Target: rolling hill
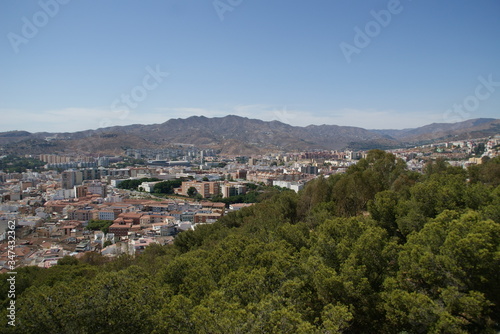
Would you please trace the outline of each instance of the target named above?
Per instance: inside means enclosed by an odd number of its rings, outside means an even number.
[[[50,153],[84,153],[121,154],[126,148],[156,148],[176,146],[180,143],[194,145],[198,147],[216,149],[226,154],[251,154],[275,151],[287,151],[320,149],[337,150],[349,148],[355,149],[390,148],[427,143],[443,140],[454,140],[484,137],[500,133],[500,119],[477,119],[456,123],[436,123],[413,129],[393,130],[369,130],[357,127],[330,125],[293,126],[277,121],[266,122],[261,120],[230,115],[223,117],[209,118],[202,116],[194,116],[183,119],[171,119],[161,124],[117,126],[71,133],[31,133],[24,131],[13,131],[0,133],[0,143],[3,153],[31,154]]]

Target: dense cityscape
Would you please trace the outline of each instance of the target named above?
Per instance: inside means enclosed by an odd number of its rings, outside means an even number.
[[[372,1],[120,0],[13,0],[0,2],[0,258],[0,333],[25,334],[338,334],[500,334],[500,0],[376,0]]]
[[[279,152],[249,156],[225,156],[212,149],[185,148],[157,150],[126,149],[121,156],[40,154],[23,156],[5,155],[0,158],[1,270],[5,279],[0,287],[6,292],[4,314],[11,329],[18,327],[23,333],[118,332],[124,325],[139,333],[259,332],[290,333],[360,332],[369,327],[377,333],[439,329],[490,332],[497,327],[498,289],[495,282],[499,243],[500,195],[499,160],[500,134],[491,137],[430,144],[393,150]],[[63,312],[58,316],[46,317],[44,312]]]
[[[224,215],[255,203],[259,192],[265,192],[271,189],[289,189],[299,193],[307,182],[321,175],[325,177],[346,172],[347,168],[366,156],[367,151],[317,151],[288,153],[284,152],[253,156],[220,156],[212,149],[204,150],[191,146],[187,148],[157,150],[143,149],[128,149],[123,156],[69,156],[50,154],[23,157],[39,162],[39,168],[9,173],[11,156],[0,156],[3,168],[0,172],[0,240],[6,240],[7,221],[15,221],[19,230],[17,234],[20,241],[15,249],[17,265],[34,265],[46,268],[57,264],[58,260],[67,255],[80,257],[90,250],[112,258],[125,253],[133,255],[142,251],[153,242],[163,245],[172,243],[176,234],[182,231],[193,229],[198,225],[214,223]],[[500,136],[487,138],[431,144],[420,147],[390,150],[392,154],[406,162],[408,170],[422,172],[425,163],[442,158],[452,166],[464,168],[498,156]],[[0,259],[3,272],[9,272],[9,254],[5,242]]]

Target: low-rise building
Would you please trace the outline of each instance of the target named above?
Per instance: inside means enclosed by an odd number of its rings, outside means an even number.
[[[108,230],[108,231],[116,236],[120,237],[124,237],[128,235],[128,234],[132,228],[133,224],[131,223],[127,223],[123,221],[124,222],[116,222],[111,225]]]
[[[194,216],[194,222],[195,224],[204,223],[213,223],[215,222],[222,216],[221,213],[196,213]]]

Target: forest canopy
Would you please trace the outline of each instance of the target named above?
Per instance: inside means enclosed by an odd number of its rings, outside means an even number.
[[[497,333],[500,329],[500,157],[466,169],[452,167],[440,160],[428,163],[423,174],[407,170],[405,162],[384,151],[374,150],[343,174],[316,178],[297,194],[292,191],[276,192],[271,198],[223,217],[216,223],[178,234],[172,246],[151,245],[138,257],[122,256],[110,262],[93,258],[77,262],[67,261],[49,269],[26,267],[18,269],[16,328],[4,327],[2,332],[37,333],[286,333]],[[0,296],[7,296],[8,287],[7,276],[3,274],[0,281]],[[6,319],[8,298],[2,302],[2,319]]]

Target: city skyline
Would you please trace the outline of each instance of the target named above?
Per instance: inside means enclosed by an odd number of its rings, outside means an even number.
[[[413,128],[433,123],[448,123],[477,118],[498,118],[500,103],[499,43],[500,37],[500,4],[494,1],[470,2],[466,0],[440,3],[429,1],[376,1],[365,4],[324,1],[314,3],[275,1],[173,1],[141,3],[127,1],[87,2],[42,0],[27,2],[4,2],[0,5],[1,57],[3,65],[0,69],[0,131],[23,130],[34,132],[71,132],[117,125],[162,123],[170,119],[194,116],[219,117],[230,114],[269,121],[274,120],[297,126],[328,124],[362,127],[368,129]]]

